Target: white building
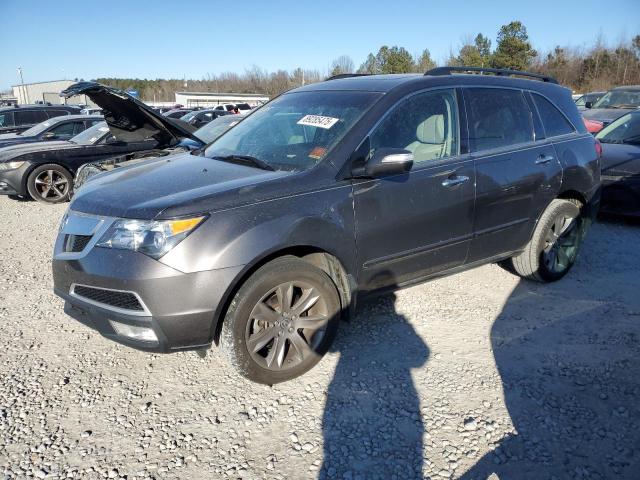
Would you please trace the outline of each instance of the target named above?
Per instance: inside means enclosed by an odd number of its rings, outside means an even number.
[[[175,103],[188,107],[202,106],[211,107],[222,104],[228,104],[247,103],[252,106],[260,105],[269,101],[269,97],[258,94],[232,93],[188,92],[175,92]]]
[[[19,104],[47,103],[56,104],[82,104],[93,105],[85,95],[65,99],[59,96],[60,92],[77,82],[70,80],[57,80],[52,81],[20,84],[12,86],[13,96],[17,98]]]

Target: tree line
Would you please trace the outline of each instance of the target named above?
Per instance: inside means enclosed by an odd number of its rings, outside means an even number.
[[[445,62],[447,66],[465,66],[503,68],[532,71],[556,77],[560,83],[578,92],[604,90],[621,85],[640,84],[640,35],[609,47],[600,37],[589,47],[556,46],[551,52],[539,52],[534,49],[524,24],[519,21],[513,21],[499,28],[494,49],[490,38],[481,33],[466,38],[456,51],[451,51]],[[150,101],[172,101],[176,91],[235,93],[257,93],[272,97],[291,88],[320,81],[329,76],[348,73],[362,73],[375,74],[424,72],[437,66],[427,48],[414,57],[405,47],[384,45],[375,53],[371,52],[357,69],[350,55],[342,55],[331,62],[326,71],[296,69],[292,71],[280,70],[271,73],[256,66],[242,73],[228,72],[215,75],[210,74],[201,80],[181,79],[163,79],[99,78],[95,81],[119,88],[138,90],[141,98]]]

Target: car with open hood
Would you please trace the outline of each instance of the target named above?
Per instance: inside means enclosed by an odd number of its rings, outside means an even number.
[[[104,121],[65,141],[54,141],[8,146],[0,149],[0,194],[28,196],[45,203],[58,203],[68,200],[72,192],[74,175],[82,165],[120,155],[174,147],[187,138],[200,145],[201,141],[192,134],[193,128],[182,122],[165,117],[123,91],[91,82],[80,82],[61,92],[61,96],[67,98],[77,95],[86,95],[96,104],[102,108]]]
[[[586,110],[581,112],[585,119],[602,123],[603,127],[624,115],[640,108],[640,85],[626,86],[617,87],[609,91],[593,104],[585,104]]]
[[[421,74],[385,75],[344,75],[288,91],[256,110],[203,149],[149,160],[95,176],[76,193],[62,221],[54,249],[52,267],[55,293],[65,300],[65,312],[109,338],[139,349],[158,352],[205,349],[217,342],[239,373],[256,382],[272,384],[294,378],[312,368],[330,348],[341,318],[348,316],[362,298],[496,261],[525,278],[541,282],[557,281],[570,271],[600,200],[599,143],[588,133],[570,93],[550,77],[524,72],[466,67],[443,67]]]
[[[69,115],[56,117],[46,120],[24,131],[14,133],[0,134],[0,148],[10,145],[57,140],[68,140],[99,122],[103,121],[103,117],[98,115]]]

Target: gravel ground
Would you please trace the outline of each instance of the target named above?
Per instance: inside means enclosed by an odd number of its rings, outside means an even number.
[[[203,360],[192,353],[153,356],[112,343],[64,315],[61,301],[52,294],[50,258],[57,225],[66,206],[47,206],[0,197],[0,470],[6,478],[91,478],[412,479],[636,479],[640,477],[640,226],[608,222],[594,225],[577,265],[567,278],[551,286],[523,282],[493,264],[402,291],[365,304],[357,318],[342,326],[334,350],[313,370],[301,378],[271,388],[250,383],[235,375],[214,348]]]

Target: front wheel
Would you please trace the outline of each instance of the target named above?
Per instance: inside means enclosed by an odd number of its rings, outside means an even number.
[[[73,182],[73,178],[68,170],[61,166],[56,164],[45,164],[34,169],[29,176],[27,180],[27,189],[30,196],[35,200],[44,203],[61,203],[69,200]]]
[[[322,270],[298,258],[287,256],[273,261],[258,269],[242,286],[230,304],[222,325],[220,344],[230,362],[240,374],[253,381],[270,385],[292,379],[310,370],[329,349],[337,332],[340,310],[340,301],[336,287],[330,277]]]
[[[560,199],[554,199],[542,215],[537,225],[532,238],[521,254],[509,260],[510,267],[519,275],[525,278],[541,282],[550,282],[558,280],[568,273],[576,260],[589,223],[581,211],[581,204],[576,201]]]

